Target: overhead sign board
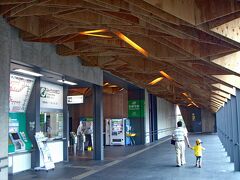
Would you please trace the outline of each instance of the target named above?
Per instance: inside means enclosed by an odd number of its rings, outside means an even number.
[[[67,96],[67,104],[79,104],[83,103],[83,95],[78,95],[74,96]]]

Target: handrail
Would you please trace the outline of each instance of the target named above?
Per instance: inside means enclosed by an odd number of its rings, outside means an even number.
[[[176,127],[172,127],[170,128],[166,128],[152,131],[149,132],[145,132],[146,136],[148,134],[150,135],[148,136],[161,133],[168,131],[176,129],[174,128]]]
[[[8,156],[4,156],[6,157],[0,157],[0,162],[3,160],[8,159]]]
[[[0,173],[2,169],[8,168],[8,165],[4,165],[6,166],[1,166],[0,169]]]

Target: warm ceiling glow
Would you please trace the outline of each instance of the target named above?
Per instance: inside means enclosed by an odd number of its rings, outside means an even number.
[[[85,34],[83,35],[92,36],[99,37],[108,38],[112,38],[112,36],[105,35],[91,34]]]
[[[109,83],[107,82],[103,84],[105,85],[103,86],[109,85]]]
[[[99,29],[97,30],[92,30],[80,32],[80,34],[91,34],[96,33],[105,32],[108,30],[106,29]]]
[[[173,78],[168,75],[168,74],[163,71],[160,71],[161,74],[165,77],[170,80],[173,80]]]
[[[127,43],[138,51],[142,54],[147,57],[149,56],[149,53],[141,47],[127,37],[123,34],[120,32],[114,32],[118,37]]]
[[[162,77],[158,77],[160,78],[157,78],[150,82],[149,85],[153,85],[159,82],[164,78]]]
[[[107,32],[107,29],[99,29],[97,30],[92,30],[80,32],[79,34],[84,35],[93,36],[107,38],[112,38],[112,36],[102,35],[98,34],[94,34],[94,33]]]
[[[195,107],[199,107],[196,103],[195,104],[189,96],[188,96],[186,92],[182,93],[191,103],[187,105],[188,107],[192,105],[197,106]]]
[[[107,87],[119,87],[116,85],[110,85]]]
[[[197,104],[192,101],[193,102],[191,102],[194,106],[199,107]]]

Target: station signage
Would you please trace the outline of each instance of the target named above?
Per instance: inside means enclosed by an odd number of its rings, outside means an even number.
[[[143,118],[144,116],[144,100],[129,100],[128,103],[128,117],[131,118]]]
[[[9,105],[9,112],[25,112],[27,107],[28,103],[32,90],[34,84],[35,78],[22,76],[14,74],[10,74],[10,86]]]
[[[58,85],[43,81],[41,81],[40,84],[40,108],[49,109],[63,109],[63,86]]]
[[[74,96],[67,96],[67,104],[79,104],[83,103],[84,99],[83,101],[83,95],[78,95]]]

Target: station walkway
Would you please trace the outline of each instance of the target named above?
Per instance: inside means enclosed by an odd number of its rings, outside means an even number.
[[[171,145],[169,139],[164,139],[148,146],[140,146],[133,152],[127,155],[127,151],[119,148],[119,152],[122,151],[121,156],[111,156],[106,154],[106,160],[102,161],[84,160],[81,161],[73,160],[68,163],[64,163],[58,164],[56,170],[48,172],[39,172],[29,171],[12,176],[9,177],[10,180],[21,180],[34,179],[45,180],[50,179],[65,180],[69,179],[102,180],[144,180],[148,179],[171,180],[209,180],[207,179],[216,180],[240,180],[240,172],[233,172],[234,167],[222,146],[217,135],[215,134],[202,135],[200,134],[196,134],[189,137],[191,144],[194,145],[195,139],[200,138],[203,142],[203,146],[207,149],[204,151],[203,168],[198,168],[194,167],[195,163],[195,158],[191,149],[187,149],[186,154],[187,165],[180,167],[176,167],[174,146]]]

